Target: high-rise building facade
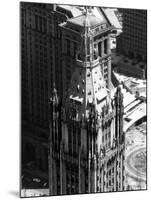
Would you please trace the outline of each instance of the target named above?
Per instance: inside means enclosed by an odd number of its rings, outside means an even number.
[[[115,95],[112,99],[110,91],[112,87],[111,76],[111,65],[110,34],[112,27],[103,10],[95,7],[91,8],[85,13],[85,7],[31,3],[23,3],[21,5],[21,55],[22,75],[21,79],[22,87],[22,117],[21,121],[22,135],[22,174],[27,173],[44,178],[47,182],[49,178],[50,195],[92,192],[117,191],[122,191],[124,187],[124,136],[122,130],[122,95],[119,87]],[[48,103],[51,96],[51,104]],[[48,147],[48,140],[50,140],[50,144]],[[28,162],[32,167],[27,166]]]
[[[75,53],[75,59],[73,63],[74,68],[68,89],[65,88],[66,93],[63,95],[63,99],[59,99],[55,86],[53,91],[53,95],[50,102],[51,106],[50,135],[49,170],[49,177],[50,195],[86,193],[97,192],[120,191],[124,191],[124,163],[125,157],[124,153],[125,139],[123,131],[123,98],[120,85],[112,98],[110,88],[110,66],[107,61],[110,51],[110,34],[112,27],[104,17],[101,11],[99,18],[94,15],[91,9],[86,9],[82,15],[67,20],[67,22],[60,24],[62,34],[63,50],[68,56],[74,54],[74,46],[70,47],[73,44],[78,42],[80,44]],[[63,52],[63,62],[65,71],[67,63],[71,66],[65,54]],[[104,64],[106,60],[107,70],[107,79],[104,75]],[[64,61],[64,55],[66,59]]]
[[[128,9],[121,9],[121,11],[123,15],[123,32],[117,39],[117,51],[124,53],[126,55],[146,62],[147,58],[147,12],[146,10]]]
[[[53,86],[53,82],[56,82],[56,86],[59,94],[61,93],[61,89],[62,85],[61,80],[62,80],[61,63],[60,65],[61,59],[60,50],[62,46],[60,42],[61,41],[59,32],[59,28],[58,24],[67,20],[67,18],[72,17],[71,12],[64,10],[66,9],[58,10],[62,8],[49,4],[31,3],[21,2],[20,6],[21,12],[21,85],[21,101],[22,117],[21,121],[22,137],[22,164],[23,174],[25,168],[25,173],[32,173],[34,176],[43,174],[42,178],[48,179],[48,148],[49,126],[49,100]],[[33,163],[32,170],[27,168],[26,164],[31,162]]]

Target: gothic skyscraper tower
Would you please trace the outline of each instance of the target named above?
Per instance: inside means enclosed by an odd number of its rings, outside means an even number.
[[[60,25],[62,32],[62,44],[68,36],[68,43],[76,39],[80,44],[72,64],[74,68],[71,80],[67,91],[64,83],[63,86],[63,101],[59,100],[57,93],[54,87],[53,95],[51,102],[51,112],[52,114],[50,122],[50,141],[49,164],[49,181],[50,195],[99,192],[116,191],[120,191],[124,190],[124,142],[125,140],[123,130],[123,98],[120,85],[117,89],[114,95],[111,95],[111,84],[110,47],[110,34],[112,27],[109,23],[101,10],[97,11],[99,15],[94,15],[93,8],[86,8],[82,15],[67,20],[67,22]],[[63,62],[65,66],[65,57],[63,57]]]

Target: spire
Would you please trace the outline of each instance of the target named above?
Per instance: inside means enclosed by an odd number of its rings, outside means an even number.
[[[85,29],[85,27],[90,27],[90,23],[88,18],[89,12],[88,7],[86,5],[84,12],[83,13],[85,16],[85,20],[83,21],[84,25],[83,23]]]
[[[86,65],[91,65],[91,64],[93,61],[98,59],[98,53],[96,47],[94,47],[94,43],[93,38],[94,38],[93,31],[95,26],[98,26],[99,23],[101,23],[98,19],[93,13],[92,15],[92,7],[86,6],[84,10],[83,11],[83,15],[79,17],[80,25],[81,27],[82,25],[81,40],[81,44],[80,49],[77,53],[77,62],[82,61],[84,62],[84,67],[86,67]],[[75,24],[76,22],[76,18],[74,22]]]
[[[79,51],[77,55],[77,60],[79,60],[85,62],[85,63],[90,62],[90,57],[92,57],[92,50],[91,37],[90,20],[90,14],[89,7],[86,6],[83,12],[83,20],[82,18],[83,22],[82,21],[83,25],[83,29],[81,35],[81,46]]]

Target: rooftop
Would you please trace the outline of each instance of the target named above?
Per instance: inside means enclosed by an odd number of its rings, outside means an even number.
[[[85,25],[85,20],[87,19],[89,23],[90,27],[92,27],[92,28],[102,24],[106,22],[105,21],[103,18],[98,18],[94,15],[89,15],[89,13],[86,17],[86,15],[80,15],[80,16],[67,20],[70,22],[78,25],[82,27]]]
[[[105,14],[104,11],[97,7],[87,7],[79,6],[63,5],[59,5],[57,6],[70,12],[72,12],[71,13],[73,17],[68,19],[67,21],[70,23],[75,24],[81,27],[83,27],[87,20],[87,22],[91,28],[96,27],[103,24],[107,24],[111,25],[108,19],[107,19]]]

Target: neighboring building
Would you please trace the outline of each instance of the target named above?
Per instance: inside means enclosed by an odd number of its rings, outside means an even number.
[[[89,186],[94,189],[86,189],[89,180],[85,179],[85,192],[96,191],[116,191],[123,190],[124,172],[123,166],[124,158],[124,145],[118,142],[123,142],[122,125],[122,120],[119,122],[117,118],[113,113],[117,113],[116,109],[119,106],[121,116],[122,118],[122,96],[119,88],[115,97],[115,106],[111,106],[111,111],[108,107],[111,103],[110,94],[108,94],[112,87],[111,76],[111,63],[110,40],[110,33],[112,27],[103,10],[95,7],[91,9],[89,19],[91,32],[92,36],[88,37],[84,36],[85,32],[83,21],[85,21],[84,8],[85,7],[33,3],[21,2],[21,81],[21,104],[22,114],[21,118],[22,144],[22,174],[26,176],[28,174],[34,177],[38,177],[46,180],[43,180],[44,185],[48,187],[45,183],[48,182],[48,178],[50,167],[50,162],[48,167],[48,141],[50,134],[50,128],[54,128],[49,123],[54,118],[49,111],[49,97],[55,95],[56,91],[52,92],[54,88],[54,82],[58,93],[59,98],[64,100],[69,98],[68,90],[71,91],[71,80],[75,75],[77,69],[80,69],[85,57],[85,45],[80,43],[85,41],[81,38],[92,39],[87,58],[88,65],[92,59],[92,64],[97,70],[100,81],[96,80],[98,87],[104,91],[104,98],[98,96],[100,103],[101,99],[106,108],[105,120],[106,124],[104,130],[108,130],[108,133],[104,134],[104,139],[106,147],[102,149],[104,160],[104,167],[102,173],[102,178],[104,173],[107,181],[106,186],[101,186],[98,190],[95,185]],[[53,138],[55,149],[52,150],[57,161],[56,171],[61,173],[59,175],[53,170],[55,184],[50,184],[51,194],[72,193],[72,188],[63,189],[62,187],[66,187],[60,179],[63,172],[57,170],[65,170],[59,165],[63,165],[59,156],[65,151],[59,148],[59,143],[61,140],[57,134]],[[117,120],[117,128],[121,127],[120,132],[117,129],[114,140],[116,143],[111,151],[114,133],[109,133],[110,125],[115,123]],[[68,183],[71,183],[72,178],[76,181],[69,171]],[[73,189],[75,193],[84,191],[79,185],[79,189]],[[81,76],[86,75],[88,66],[81,72]],[[60,119],[58,122],[59,131],[62,125],[59,123],[66,123]],[[115,167],[113,172],[109,168],[114,162]],[[121,102],[117,106],[118,98],[121,98]],[[110,172],[115,179],[110,180]],[[91,154],[91,161],[95,155]],[[115,185],[109,188],[108,184]],[[83,83],[88,90],[88,85]],[[121,155],[121,160],[116,161]],[[70,171],[70,166],[65,167]],[[75,176],[78,173],[75,168]],[[22,187],[26,187],[26,184],[22,184]],[[91,102],[91,106],[93,109],[93,102]],[[63,104],[65,109],[67,103]],[[63,106],[59,104],[60,110]],[[103,185],[105,180],[101,179]],[[90,85],[93,79],[90,78]],[[62,134],[67,134],[65,130]],[[108,139],[108,135],[113,137]],[[67,159],[72,157],[67,155]],[[83,162],[88,166],[88,162]],[[90,52],[94,54],[91,57]],[[72,183],[70,187],[75,186]],[[89,99],[86,95],[84,98]],[[61,179],[66,183],[65,179]],[[61,148],[64,148],[62,143]],[[109,156],[109,161],[106,157]],[[101,169],[101,164],[98,168]],[[96,96],[94,96],[96,102]]]
[[[111,79],[109,66],[107,62],[107,77],[103,76],[105,68],[103,63],[110,57],[110,34],[112,27],[100,12],[100,18],[96,17],[91,11],[86,9],[85,13],[72,19],[68,19],[67,22],[60,25],[62,33],[62,41],[65,47],[70,46],[70,42],[79,42],[80,46],[75,53],[75,57],[73,65],[74,68],[67,92],[63,97],[63,99],[58,97],[57,92],[54,85],[53,95],[50,101],[51,105],[50,110],[52,114],[50,118],[50,134],[49,175],[50,195],[86,193],[97,192],[120,191],[124,191],[124,184],[125,172],[124,168],[125,154],[125,137],[123,131],[123,98],[120,85],[112,98],[111,97],[110,85]],[[63,56],[64,68],[70,62],[67,56],[73,48],[66,48],[65,60]],[[103,49],[99,46],[103,44]]]
[[[123,14],[123,33],[117,39],[117,51],[122,53],[127,56],[133,58],[137,58],[138,60],[145,61],[146,63],[147,59],[147,12],[146,10],[126,9],[120,9],[120,10]]]
[[[58,67],[62,57],[58,54],[61,47],[60,40],[59,29],[58,24],[62,22],[67,20],[67,17],[72,13],[63,14],[65,13],[56,10],[56,6],[51,4],[27,3],[21,2],[20,7],[21,5],[21,85],[22,83],[21,90],[21,104],[22,114],[21,118],[22,144],[22,174],[29,174],[30,176],[44,178],[48,183],[48,148],[49,126],[49,106],[48,102],[53,87],[52,84],[55,80],[58,91],[59,92],[62,90],[60,88],[62,76],[61,68]],[[21,186],[24,187],[24,184]],[[26,177],[25,180],[26,183]]]

